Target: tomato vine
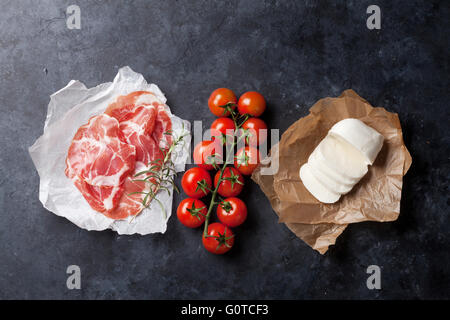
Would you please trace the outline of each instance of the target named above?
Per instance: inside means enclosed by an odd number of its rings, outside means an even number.
[[[227,149],[232,152],[226,152],[225,161],[219,166],[219,172],[220,172],[218,181],[214,189],[211,190],[211,201],[209,205],[205,220],[203,236],[208,238],[208,234],[209,219],[212,211],[215,205],[220,203],[216,201],[217,194],[221,182],[227,180],[223,178],[224,171],[228,164],[233,163],[234,153],[234,149],[238,142],[242,139],[246,139],[249,134],[242,135],[238,135],[239,130],[245,122],[250,117],[247,114],[241,115],[236,111],[236,103],[228,103],[220,108],[224,108],[223,114],[229,112],[233,121],[235,125],[235,133],[230,139],[226,139],[227,134],[222,140],[222,146],[229,142],[227,141],[232,141],[231,146]],[[232,155],[230,160],[230,154]]]

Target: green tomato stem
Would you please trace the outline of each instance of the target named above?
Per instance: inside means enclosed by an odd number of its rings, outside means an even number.
[[[228,152],[225,161],[220,169],[220,173],[217,185],[213,191],[211,201],[206,215],[203,236],[207,237],[210,216],[215,204],[215,201],[220,184],[223,180],[222,177],[225,169],[229,161],[229,156],[230,152]],[[237,132],[248,117],[248,115],[245,115],[245,120],[239,124],[237,123],[237,119],[235,111],[230,108],[231,115],[232,119],[235,124],[236,132]],[[235,139],[233,139],[233,142],[231,146],[230,150],[234,150],[236,143]],[[234,151],[230,153],[234,155]]]

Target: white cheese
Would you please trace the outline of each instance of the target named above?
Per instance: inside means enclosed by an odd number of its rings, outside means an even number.
[[[352,188],[354,184],[344,184],[337,181],[336,181],[329,176],[325,174],[320,170],[317,169],[317,167],[313,166],[312,163],[307,163],[308,169],[317,180],[326,188],[331,191],[342,195],[348,193]]]
[[[318,158],[335,171],[341,174],[346,178],[358,181],[367,173],[368,169],[364,158],[360,152],[346,141],[329,135],[318,145]]]
[[[328,176],[331,180],[332,179],[337,183],[346,185],[350,185],[352,186],[358,182],[358,179],[348,177],[344,175],[340,172],[334,170],[332,166],[328,166],[324,158],[318,153],[319,148],[317,147],[311,154],[308,160],[308,163],[317,170]]]
[[[304,185],[311,194],[318,200],[324,203],[333,203],[339,200],[340,194],[331,191],[324,187],[314,176],[309,170],[308,164],[306,162],[300,169],[299,175]]]
[[[335,124],[330,130],[328,134],[319,144],[311,154],[307,163],[303,164],[299,172],[301,180],[308,191],[318,200],[324,203],[333,203],[339,200],[340,196],[350,192],[352,189],[368,171],[368,165],[373,163],[375,159],[382,147],[384,138],[377,131],[366,125],[359,119],[345,119]]]
[[[384,138],[381,134],[358,119],[349,118],[340,121],[333,126],[329,131],[329,135],[337,136],[343,139],[352,145],[358,150],[359,150],[364,157],[366,163],[372,165],[382,147]]]

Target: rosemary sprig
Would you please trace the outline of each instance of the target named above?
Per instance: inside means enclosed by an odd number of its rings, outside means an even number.
[[[167,215],[166,211],[161,201],[156,198],[157,194],[162,191],[166,191],[170,196],[170,186],[177,192],[179,192],[179,190],[175,183],[174,178],[176,174],[175,166],[171,158],[171,156],[177,146],[184,143],[184,138],[190,134],[184,130],[184,124],[181,129],[183,133],[179,136],[174,138],[168,148],[160,148],[163,157],[153,160],[148,164],[149,168],[135,174],[134,177],[138,179],[133,179],[133,181],[141,181],[149,184],[148,191],[143,191],[130,193],[129,195],[138,193],[145,195],[142,200],[142,204],[144,208],[148,208],[154,199],[160,206],[166,219]],[[165,131],[164,135],[174,136],[172,130]],[[130,222],[137,216],[136,214]],[[144,177],[140,179],[138,178],[144,176]]]

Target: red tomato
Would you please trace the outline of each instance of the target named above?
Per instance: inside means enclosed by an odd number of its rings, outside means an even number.
[[[242,174],[247,175],[251,175],[252,173],[259,163],[260,157],[259,151],[255,148],[250,146],[246,146],[246,147],[239,149],[237,153],[234,161],[234,165]]]
[[[219,164],[223,163],[223,153],[222,146],[219,141],[204,140],[206,141],[202,141],[195,146],[193,155],[194,163],[200,167],[206,170],[211,170],[214,168],[214,164]]]
[[[227,103],[233,110],[236,106],[237,99],[234,93],[230,89],[224,88],[218,88],[212,92],[209,98],[208,103],[209,108],[211,112],[215,115],[219,117],[227,117],[231,113],[223,108]]]
[[[183,189],[186,194],[190,197],[198,199],[208,194],[212,186],[212,181],[209,172],[199,167],[193,167],[185,172],[182,178],[181,183]]]
[[[203,224],[207,213],[207,209],[205,204],[200,200],[192,198],[188,198],[181,201],[177,209],[177,216],[180,222],[187,227],[192,228],[196,228]]]
[[[240,114],[248,114],[255,117],[262,115],[266,108],[266,103],[264,97],[260,93],[253,91],[244,93],[239,99],[238,104],[238,110]]]
[[[213,223],[208,226],[207,236],[203,235],[202,239],[205,249],[212,253],[217,254],[223,254],[231,249],[234,243],[234,235],[230,228],[220,223]]]
[[[247,216],[247,208],[245,204],[241,199],[234,197],[230,197],[222,201],[217,207],[217,215],[220,221],[227,226],[232,227],[236,227],[242,224],[246,220]]]
[[[219,194],[224,197],[234,197],[241,193],[244,185],[244,179],[241,173],[236,169],[232,167],[225,167],[222,177],[222,180],[219,186],[218,191]],[[220,171],[218,171],[215,176],[214,181],[214,186],[216,187],[218,183],[220,175]]]
[[[217,119],[212,123],[211,128],[211,134],[212,140],[215,140],[217,137],[221,143],[224,144],[228,141],[232,141],[232,137],[226,137],[228,131],[232,130],[233,131],[228,134],[234,135],[235,125],[234,121],[231,119],[226,117],[222,117]]]
[[[250,118],[242,124],[242,131],[244,131],[239,133],[245,135],[246,143],[251,146],[258,146],[263,144],[267,139],[267,127],[266,123],[262,120],[258,118]]]

